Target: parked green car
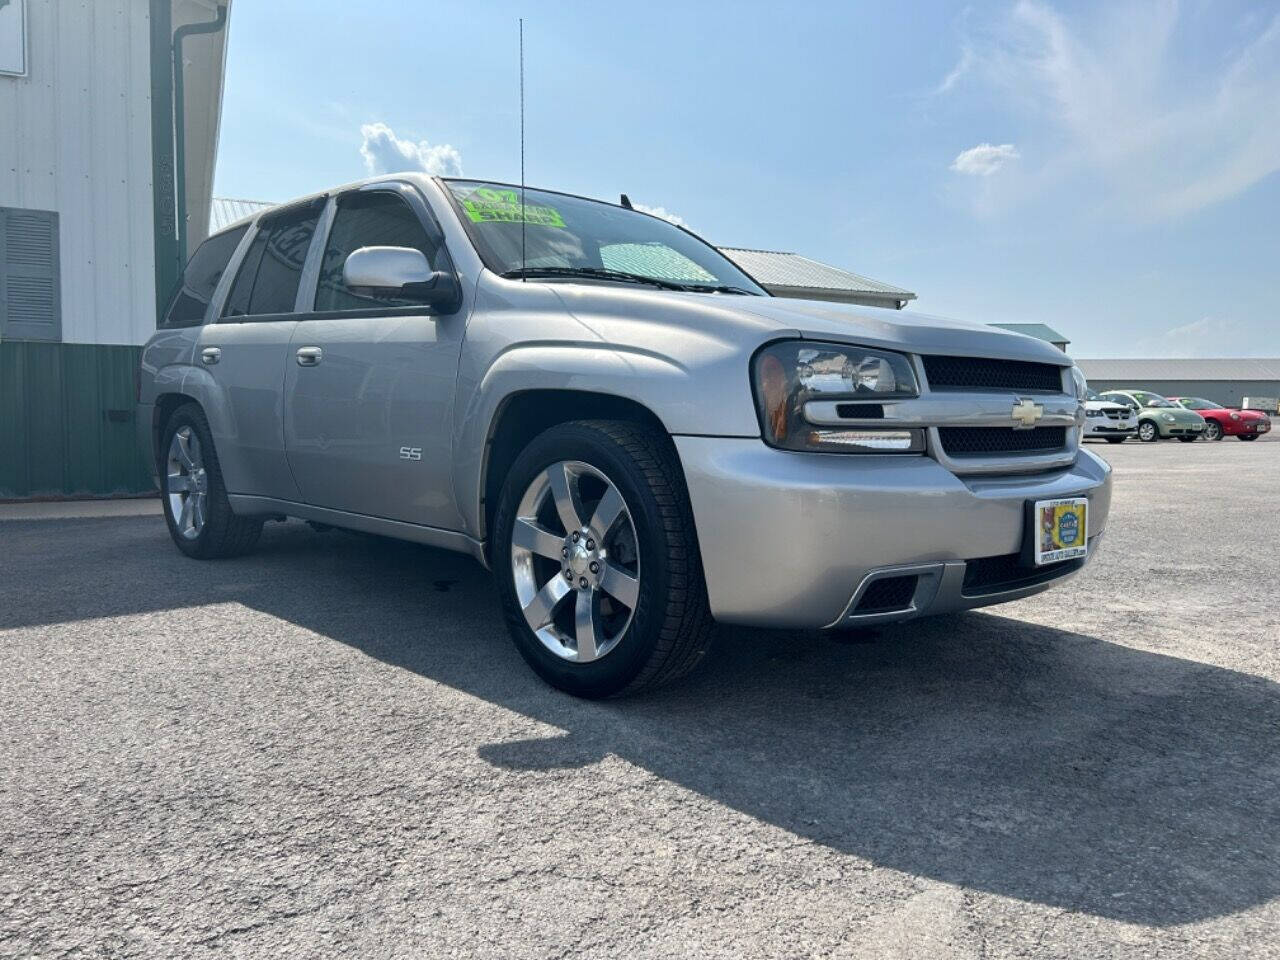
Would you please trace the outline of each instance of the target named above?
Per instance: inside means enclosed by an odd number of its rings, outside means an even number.
[[[1138,418],[1138,438],[1144,442],[1153,442],[1162,438],[1175,437],[1183,442],[1193,442],[1205,433],[1205,420],[1198,413],[1184,408],[1155,393],[1139,390],[1128,389],[1101,393],[1101,399],[1125,405],[1136,411]]]

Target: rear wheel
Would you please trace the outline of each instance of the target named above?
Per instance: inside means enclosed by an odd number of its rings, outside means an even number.
[[[1140,422],[1138,429],[1138,436],[1140,441],[1149,443],[1159,440],[1159,432],[1156,425],[1153,421],[1145,420]]]
[[[1223,429],[1221,424],[1213,420],[1207,420],[1203,435],[1206,440],[1213,441],[1219,441],[1223,439]]]
[[[712,627],[690,506],[671,439],[653,428],[619,421],[582,421],[555,426],[534,439],[515,461],[506,479],[495,522],[492,559],[511,635],[524,659],[548,683],[577,696],[601,698],[667,682],[692,670],[710,645]]]
[[[178,548],[188,556],[201,559],[225,558],[245,553],[256,544],[262,528],[262,520],[235,516],[227,498],[216,453],[205,415],[196,403],[180,406],[170,417],[162,436],[160,475],[164,513],[171,536]]]

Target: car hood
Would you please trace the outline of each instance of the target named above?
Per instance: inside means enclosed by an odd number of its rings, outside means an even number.
[[[1158,416],[1171,413],[1177,422],[1188,423],[1203,422],[1203,418],[1196,412],[1183,408],[1143,407],[1139,413]]]
[[[743,297],[734,305],[740,312],[775,322],[780,328],[796,330],[804,338],[850,341],[869,346],[881,346],[910,352],[995,357],[1070,366],[1071,361],[1060,350],[1040,340],[978,323],[949,319],[911,311],[775,297]]]
[[[785,337],[838,341],[907,352],[1020,360],[1069,367],[1072,361],[1058,349],[1040,340],[981,324],[889,309],[780,298],[661,290],[628,284],[544,280],[526,284],[497,277],[486,270],[481,286],[506,303],[537,302],[550,290],[590,333],[615,344],[674,350],[688,339],[710,340],[751,353],[761,344]]]
[[[1086,400],[1085,404],[1086,410],[1104,411],[1117,410],[1128,411],[1128,408],[1123,405],[1108,401],[1100,401]]]

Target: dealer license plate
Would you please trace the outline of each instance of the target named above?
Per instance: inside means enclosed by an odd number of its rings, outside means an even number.
[[[1088,499],[1083,497],[1036,501],[1031,506],[1027,535],[1029,540],[1025,554],[1034,566],[1038,566],[1086,556],[1088,539]]]

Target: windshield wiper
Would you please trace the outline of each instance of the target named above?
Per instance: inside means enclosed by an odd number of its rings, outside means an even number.
[[[543,266],[511,270],[501,273],[502,277],[508,279],[541,278],[569,278],[578,277],[645,284],[669,290],[686,291],[691,288],[681,284],[643,275],[604,268],[585,266],[574,267],[566,266]]]
[[[684,289],[694,292],[701,292],[733,294],[751,296],[761,296],[756,292],[730,285],[715,285],[689,284]]]

